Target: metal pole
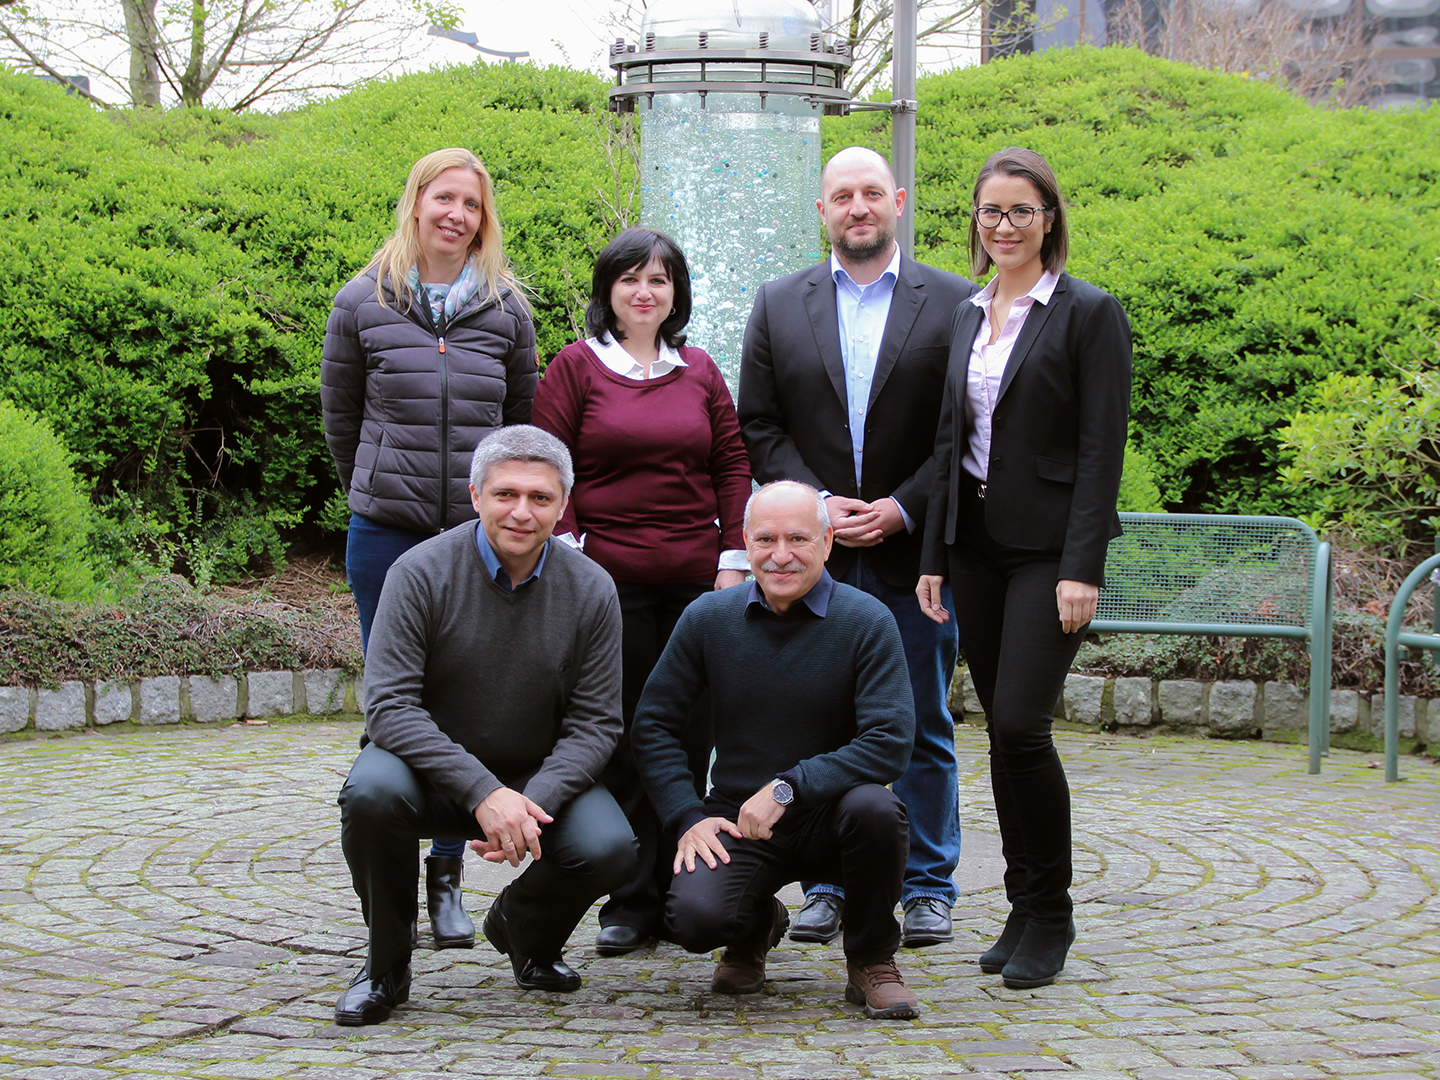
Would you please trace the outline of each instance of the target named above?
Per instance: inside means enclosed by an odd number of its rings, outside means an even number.
[[[894,0],[892,98],[895,104],[892,113],[892,165],[898,185],[908,192],[907,207],[898,224],[897,240],[906,257],[914,257],[914,223],[917,204],[915,185],[916,169],[917,19],[916,0]]]

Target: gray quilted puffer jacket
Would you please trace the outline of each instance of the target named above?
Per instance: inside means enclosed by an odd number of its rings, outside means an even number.
[[[468,490],[470,459],[480,438],[498,427],[529,422],[538,379],[534,327],[525,301],[505,290],[497,303],[478,296],[450,320],[441,339],[423,296],[404,312],[387,288],[388,307],[378,302],[373,270],[352,279],[339,292],[325,330],[321,370],[321,395],[325,436],[351,511],[387,527],[436,532],[475,518]]]

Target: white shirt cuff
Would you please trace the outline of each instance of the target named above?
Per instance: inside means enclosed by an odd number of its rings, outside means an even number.
[[[578,540],[573,532],[567,532],[562,534],[558,534],[555,538],[573,549],[583,552],[584,548],[586,534],[581,534]]]
[[[747,554],[743,549],[728,549],[721,552],[719,559],[718,571],[735,570],[747,573],[751,570]]]

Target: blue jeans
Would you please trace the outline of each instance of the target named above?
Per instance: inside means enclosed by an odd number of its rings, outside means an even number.
[[[400,555],[435,534],[388,527],[357,514],[351,514],[347,538],[346,559],[347,576],[357,607],[362,637],[362,654],[368,647],[368,639],[375,616],[386,574],[389,568]],[[438,839],[432,842],[431,854],[438,856],[462,856],[466,846],[461,839]]]
[[[916,717],[915,745],[909,768],[891,787],[906,805],[909,819],[909,847],[901,898],[902,905],[920,897],[934,897],[953,905],[959,895],[952,878],[962,849],[958,810],[958,770],[954,742],[954,722],[947,705],[948,691],[957,660],[958,640],[955,620],[937,625],[921,611],[915,592],[890,585],[875,573],[866,554],[860,550],[841,581],[876,597],[892,612],[899,627],[915,699]],[[843,895],[843,890],[830,885],[807,886],[807,893],[819,891]],[[948,610],[954,610],[948,583],[944,588],[943,601]]]

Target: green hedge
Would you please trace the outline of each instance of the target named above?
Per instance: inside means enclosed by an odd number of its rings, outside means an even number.
[[[573,298],[614,226],[602,199],[617,187],[604,147],[612,128],[602,79],[570,70],[501,65],[452,68],[373,84],[332,101],[276,116],[217,113],[105,114],[31,77],[0,72],[0,395],[44,415],[74,455],[76,469],[112,517],[170,533],[156,549],[202,577],[226,569],[219,547],[241,536],[249,552],[274,552],[275,528],[337,523],[335,483],[321,435],[317,388],[321,334],[333,295],[386,235],[407,167],[424,152],[451,143],[476,148],[494,173],[510,254],[533,292],[542,359],[574,336]],[[1261,83],[1191,69],[1123,49],[1050,51],[921,80],[918,254],[963,272],[970,180],[982,159],[1008,142],[1031,145],[1053,161],[1072,203],[1073,271],[1116,293],[1133,318],[1137,347],[1133,442],[1148,458],[1160,494],[1171,508],[1300,512],[1320,506],[1314,492],[1279,480],[1276,433],[1330,372],[1383,372],[1386,350],[1413,355],[1437,317],[1415,297],[1440,253],[1440,112],[1321,112]],[[827,151],[853,141],[888,148],[888,123],[873,113],[826,120]],[[633,179],[622,151],[619,185]]]
[[[89,550],[93,520],[90,504],[79,489],[65,447],[42,419],[0,398],[0,588],[20,586],[64,598],[84,597],[94,585]]]
[[[508,248],[534,299],[541,354],[551,355],[575,336],[568,304],[571,280],[588,281],[592,256],[609,237],[598,194],[615,186],[600,146],[609,124],[601,79],[567,70],[498,65],[456,68],[377,83],[339,99],[277,117],[188,111],[108,117],[30,77],[0,73],[0,323],[0,392],[46,415],[74,452],[99,501],[127,514],[146,512],[180,535],[173,551],[192,574],[214,564],[216,537],[252,533],[256,552],[268,549],[268,527],[322,522],[337,486],[321,432],[318,379],[322,331],[334,295],[393,228],[394,205],[411,163],[439,145],[475,148],[493,173]]]
[[[1319,506],[1321,490],[1284,483],[1276,432],[1296,410],[1306,406],[1329,371],[1386,373],[1385,354],[1412,356],[1440,326],[1435,310],[1420,298],[1440,251],[1440,111],[1322,111],[1263,83],[1158,60],[1133,49],[1052,50],[920,81],[917,247],[921,257],[964,273],[971,185],[986,156],[1008,144],[1028,145],[1051,160],[1071,207],[1071,271],[1116,294],[1129,314],[1137,341],[1132,437],[1156,464],[1156,480],[1172,510],[1305,513]],[[888,131],[869,113],[827,123],[827,152],[853,140],[888,150]]]

